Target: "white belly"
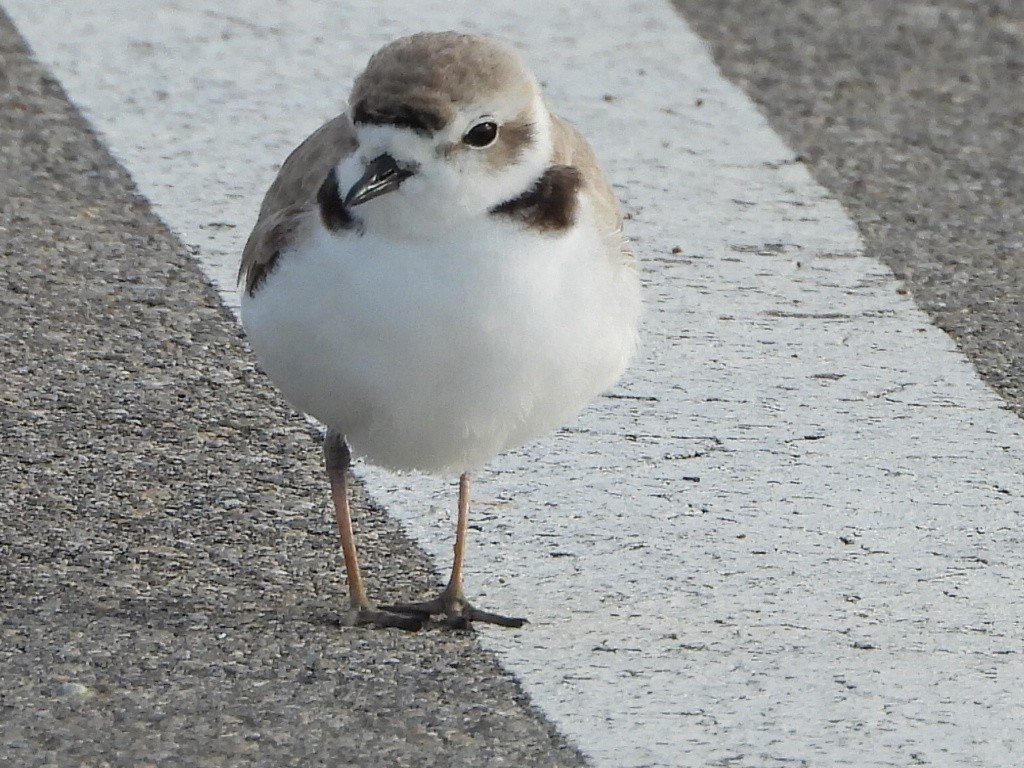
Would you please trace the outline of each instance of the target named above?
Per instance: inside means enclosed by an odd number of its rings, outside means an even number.
[[[527,235],[509,226],[499,239],[491,225],[489,232],[462,231],[459,238],[430,243],[390,242],[371,235],[332,235],[321,229],[299,250],[284,253],[255,296],[242,295],[242,319],[252,347],[267,373],[294,406],[345,435],[354,453],[387,468],[455,473],[476,468],[500,452],[543,434],[569,419],[621,375],[635,347],[640,287],[634,270],[609,259],[607,245],[589,228],[578,228],[561,237]]]

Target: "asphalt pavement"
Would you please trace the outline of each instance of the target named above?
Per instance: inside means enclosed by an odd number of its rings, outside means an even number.
[[[1024,3],[1015,0],[941,0],[929,2],[892,2],[888,0],[673,0],[683,17],[707,42],[724,74],[743,88],[823,186],[839,199],[862,233],[866,254],[887,264],[937,326],[948,332],[982,375],[1020,416],[1024,415]]]

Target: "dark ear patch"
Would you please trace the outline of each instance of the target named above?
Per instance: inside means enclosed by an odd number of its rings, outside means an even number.
[[[501,125],[499,129],[498,139],[493,145],[486,149],[487,160],[493,169],[500,170],[518,162],[530,144],[534,141],[535,133],[535,125],[527,118],[510,121]]]
[[[503,145],[506,165],[517,161],[525,150],[534,140],[534,124],[528,120],[517,120],[508,122],[501,127],[500,141]]]
[[[491,209],[491,215],[510,217],[519,221],[528,227],[547,232],[557,232],[571,227],[575,220],[579,190],[582,184],[582,175],[574,166],[556,165],[547,169],[532,187],[521,196],[500,204]]]
[[[319,189],[317,195],[317,202],[322,223],[331,232],[350,228],[354,225],[354,220],[345,207],[341,198],[337,180],[336,169],[332,167],[327,177]]]

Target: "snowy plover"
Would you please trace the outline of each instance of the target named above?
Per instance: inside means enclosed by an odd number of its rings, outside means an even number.
[[[244,249],[240,271],[242,320],[253,350],[270,377],[294,406],[328,426],[324,449],[350,589],[350,623],[417,628],[433,613],[458,626],[477,620],[518,627],[524,621],[475,609],[463,597],[462,573],[469,504],[469,473],[503,451],[525,443],[570,419],[621,376],[635,348],[641,303],[635,258],[623,237],[617,202],[585,139],[547,107],[536,81],[513,50],[488,38],[446,32],[417,34],[394,41],[376,53],[354,83],[347,111],[319,128],[290,155],[264,198],[257,224]],[[346,474],[353,453],[384,467],[460,476],[454,563],[447,587],[432,601],[377,608],[369,601],[360,575],[347,497]]]

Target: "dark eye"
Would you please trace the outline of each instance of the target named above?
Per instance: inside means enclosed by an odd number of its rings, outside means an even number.
[[[488,146],[494,142],[498,133],[498,125],[494,122],[487,121],[475,125],[463,136],[463,142],[468,145],[475,148],[482,148]]]

